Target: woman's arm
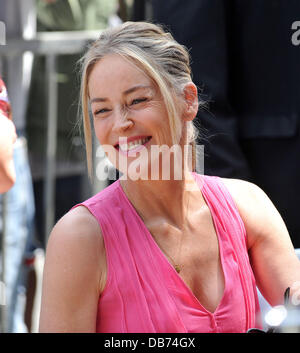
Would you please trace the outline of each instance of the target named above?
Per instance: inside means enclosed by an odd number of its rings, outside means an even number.
[[[235,201],[245,225],[247,236],[248,250],[251,263],[258,287],[265,298],[272,305],[283,304],[284,293],[287,287],[291,288],[290,298],[299,295],[300,285],[300,262],[296,255],[285,224],[277,210],[266,194],[257,186],[251,183],[245,181],[232,179],[223,179]]]
[[[79,206],[68,213],[55,225],[48,241],[43,277],[42,299],[39,332],[95,332],[96,328],[96,320],[98,301],[101,290],[104,272],[103,263],[103,259],[105,256],[103,239],[101,233],[100,228],[96,220],[85,207]]]

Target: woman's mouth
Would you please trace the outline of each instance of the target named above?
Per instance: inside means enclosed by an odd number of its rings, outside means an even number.
[[[122,154],[127,156],[134,155],[135,157],[135,153],[142,150],[146,144],[150,141],[152,137],[148,136],[149,137],[142,137],[129,141],[126,137],[123,142],[121,138],[120,143],[115,146],[118,151]]]

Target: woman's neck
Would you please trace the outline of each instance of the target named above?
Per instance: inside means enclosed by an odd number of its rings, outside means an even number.
[[[155,219],[161,219],[181,229],[185,222],[187,215],[188,207],[191,211],[192,204],[199,204],[203,199],[201,191],[191,172],[186,172],[183,176],[182,180],[128,180],[121,178],[120,181],[122,188],[130,201],[145,223],[146,223]]]

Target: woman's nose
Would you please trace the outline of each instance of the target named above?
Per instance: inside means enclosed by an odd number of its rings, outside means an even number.
[[[113,132],[118,133],[128,130],[129,128],[133,126],[133,124],[134,124],[132,120],[129,116],[128,112],[120,111],[118,112],[116,112],[114,122],[113,128]]]

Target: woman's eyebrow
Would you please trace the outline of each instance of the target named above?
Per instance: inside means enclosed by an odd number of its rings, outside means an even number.
[[[127,95],[140,89],[153,89],[153,87],[149,85],[138,85],[134,86],[130,88],[123,92],[124,95]]]
[[[109,99],[105,98],[95,97],[97,98],[94,98],[90,100],[90,104],[94,102],[105,102]]]
[[[128,89],[123,92],[123,95],[127,95],[138,90],[143,89],[149,89],[153,90],[153,87],[149,85],[137,85]],[[90,100],[90,104],[94,103],[95,102],[104,102],[108,101],[108,98],[104,97],[96,97]]]

